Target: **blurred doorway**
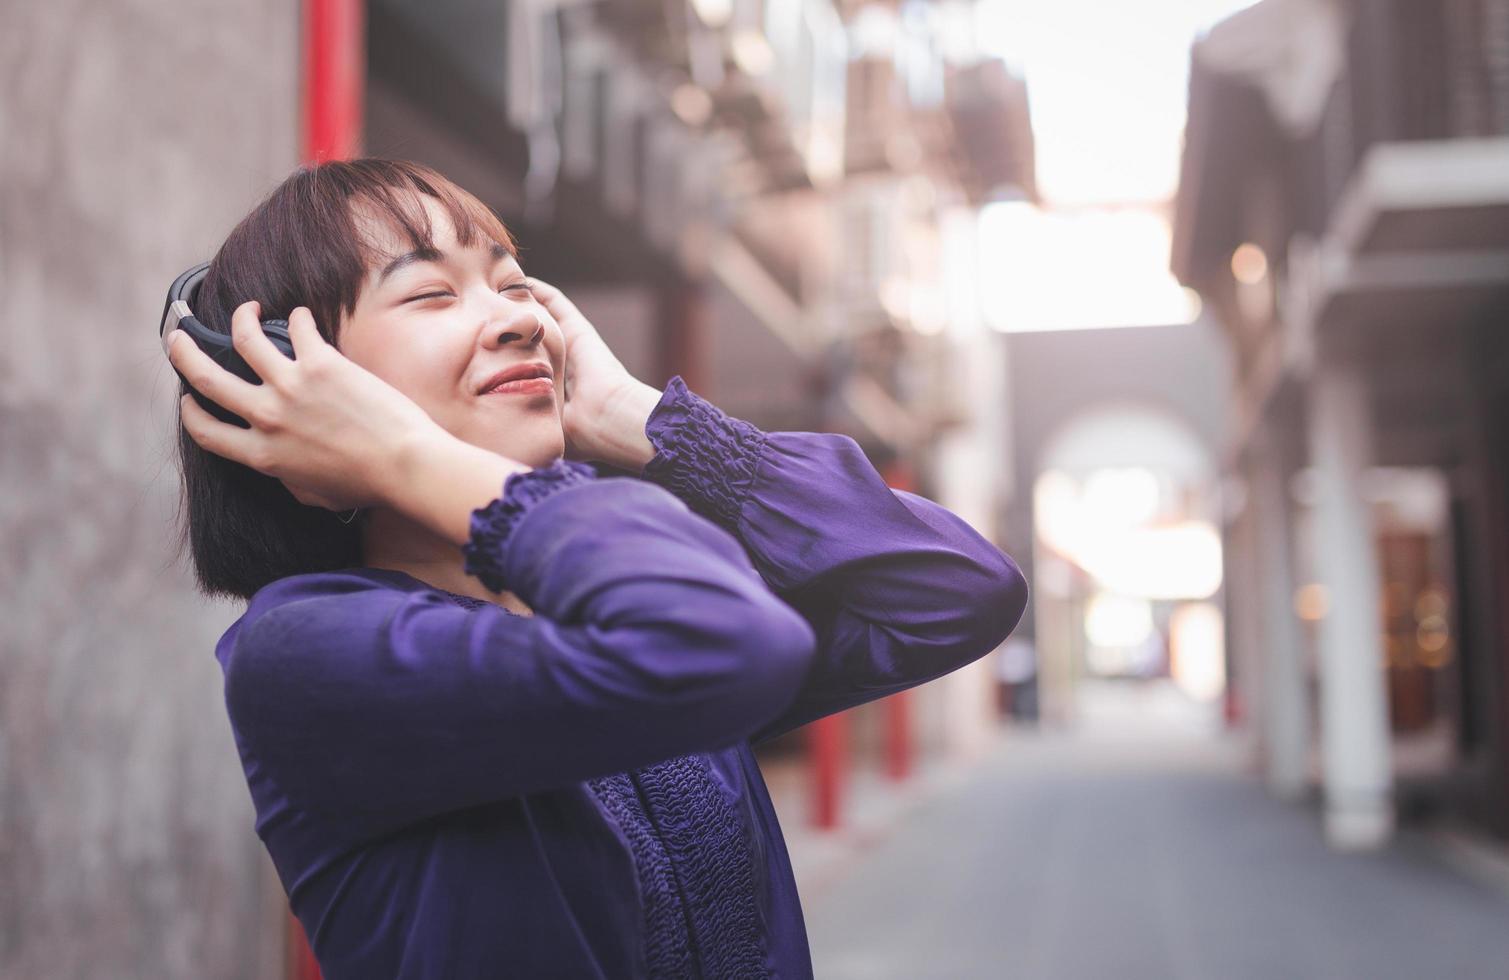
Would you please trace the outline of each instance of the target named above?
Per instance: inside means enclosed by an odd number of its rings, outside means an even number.
[[[1192,703],[1218,705],[1226,689],[1226,659],[1221,605],[1222,559],[1214,462],[1209,451],[1183,421],[1155,405],[1123,403],[1092,406],[1070,417],[1044,444],[1035,471],[1032,495],[1035,617],[1042,717],[1049,722],[1068,722],[1079,715],[1078,695],[1083,681],[1168,681]]]

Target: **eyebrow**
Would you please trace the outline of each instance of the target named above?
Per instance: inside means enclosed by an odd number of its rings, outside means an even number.
[[[384,266],[376,282],[380,286],[391,276],[407,266],[420,262],[443,262],[446,254],[431,246],[423,246],[419,248],[395,258]],[[494,241],[489,248],[489,257],[494,263],[513,256],[512,252],[505,246]]]

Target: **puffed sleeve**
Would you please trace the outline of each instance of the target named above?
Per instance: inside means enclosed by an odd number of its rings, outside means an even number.
[[[796,432],[767,432],[727,415],[694,393],[676,376],[647,421],[646,433],[656,451],[642,477],[665,487],[736,536],[773,590],[809,619],[817,638],[816,663],[793,703],[757,731],[755,740],[770,737],[819,717],[914,686],[957,669],[994,649],[1018,624],[1028,599],[1025,578],[1012,560],[953,513],[918,495],[889,488],[853,439],[843,435]]]
[[[492,604],[467,610],[434,590],[403,591],[348,572],[295,576],[271,584],[253,597],[224,662],[227,706],[238,738],[295,803],[369,837],[439,813],[560,786],[689,753],[725,747],[747,738],[791,702],[810,666],[815,641],[805,620],[770,592],[733,538],[659,487],[630,478],[596,478],[582,464],[559,463],[509,478],[499,498],[473,514],[465,566],[495,590],[504,585],[531,605],[534,616],[516,616]]]

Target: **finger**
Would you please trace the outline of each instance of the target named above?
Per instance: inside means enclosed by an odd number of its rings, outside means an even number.
[[[255,413],[264,395],[256,386],[233,374],[218,364],[191,339],[180,331],[175,331],[170,339],[168,355],[170,362],[192,388],[219,405],[244,418],[248,418]]]
[[[207,451],[250,467],[255,437],[254,430],[244,429],[216,418],[198,404],[192,395],[186,394],[180,398],[180,423],[195,442]]]
[[[254,300],[241,304],[232,314],[232,338],[235,349],[264,383],[275,383],[285,380],[292,369],[291,361],[279,351],[262,331],[260,320],[260,304]]]
[[[289,333],[297,358],[306,359],[323,353],[322,348],[327,348],[331,346],[320,333],[311,311],[306,307],[296,307],[288,317]]]
[[[531,291],[546,307],[559,322],[564,316],[580,316],[580,312],[571,300],[558,288],[540,279],[531,277],[529,281]]]

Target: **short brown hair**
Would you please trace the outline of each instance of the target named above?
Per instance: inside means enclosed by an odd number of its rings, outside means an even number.
[[[514,240],[498,216],[478,199],[431,168],[413,162],[367,158],[300,167],[266,197],[233,229],[212,260],[193,307],[197,318],[209,328],[229,334],[232,313],[242,302],[259,300],[262,318],[286,318],[295,307],[307,306],[325,340],[337,345],[342,322],[352,314],[369,267],[386,257],[363,228],[359,216],[373,218],[416,249],[434,247],[431,224],[419,196],[434,198],[448,214],[463,248],[488,239],[515,251]],[[206,594],[248,598],[265,584],[288,575],[360,565],[360,522],[344,524],[329,510],[301,505],[280,481],[202,449],[179,424],[178,443],[184,485],[180,547],[186,542],[200,590]]]

